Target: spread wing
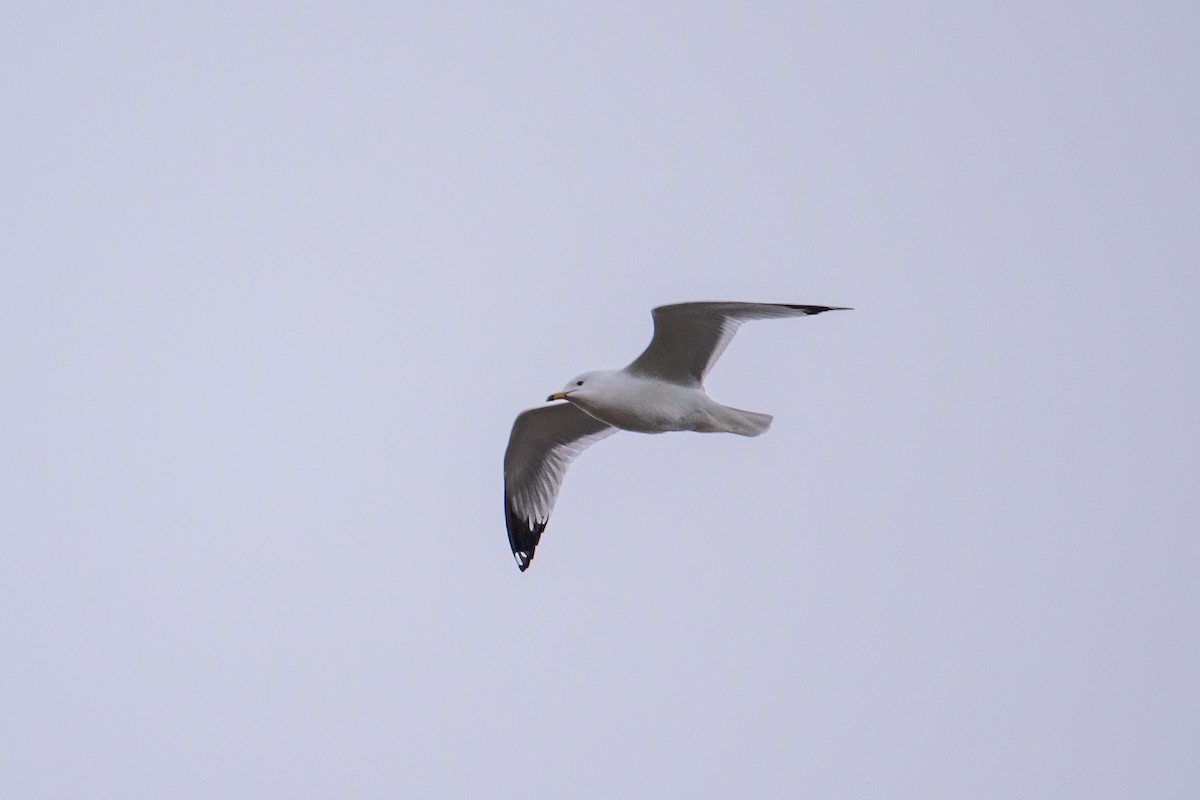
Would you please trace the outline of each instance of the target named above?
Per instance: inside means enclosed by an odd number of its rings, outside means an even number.
[[[802,305],[730,302],[689,302],[653,308],[654,335],[646,350],[625,370],[684,385],[700,384],[727,346],[742,323],[746,320],[814,315],[831,310],[845,310],[838,307]]]
[[[505,510],[508,535],[513,554],[521,571],[525,571],[534,557],[534,552],[548,521],[568,466],[588,446],[616,432],[616,428],[599,421],[568,403],[543,406],[525,411],[516,418],[504,459]]]

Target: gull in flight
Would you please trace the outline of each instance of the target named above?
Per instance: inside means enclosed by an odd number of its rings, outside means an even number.
[[[714,402],[706,393],[702,381],[745,320],[805,316],[845,308],[823,306],[732,302],[687,302],[653,308],[654,334],[646,350],[624,369],[587,372],[572,379],[562,390],[548,396],[547,401],[568,401],[526,410],[516,417],[504,459],[505,511],[509,541],[519,569],[524,572],[529,566],[552,511],[568,465],[588,446],[621,430],[649,433],[673,431],[726,432],[755,437],[765,432],[773,420],[770,415],[736,409]]]

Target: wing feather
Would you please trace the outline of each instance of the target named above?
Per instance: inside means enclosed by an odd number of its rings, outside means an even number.
[[[534,556],[536,547],[547,524],[567,469],[572,461],[590,445],[614,433],[617,429],[590,416],[569,403],[537,407],[523,412],[515,420],[504,460],[505,512],[510,545],[520,570],[525,572]]]
[[[844,310],[837,307],[805,305],[730,302],[688,302],[657,307],[653,310],[654,334],[646,350],[625,369],[631,372],[686,385],[701,385],[705,376],[729,344],[741,324],[747,320],[815,315],[830,310]]]

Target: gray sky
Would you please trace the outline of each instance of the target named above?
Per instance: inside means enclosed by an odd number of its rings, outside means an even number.
[[[0,365],[0,635],[0,796],[19,798],[491,797],[1190,798],[1200,795],[1199,428],[1200,12],[1190,3],[463,4],[8,3],[0,13]],[[717,400],[777,416],[766,437],[618,434],[575,462],[531,572],[518,574],[505,539],[499,464],[513,417],[583,370],[624,365],[649,341],[651,306],[696,298],[853,305],[854,313],[746,324],[708,382]]]

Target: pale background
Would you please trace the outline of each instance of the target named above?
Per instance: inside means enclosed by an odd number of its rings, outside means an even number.
[[[871,798],[1192,798],[1200,796],[1200,330],[1194,312],[1200,292],[1200,9],[1189,2],[563,3],[9,3],[0,10],[0,481],[0,795],[7,798],[760,797]],[[766,437],[618,434],[576,462],[531,572],[518,574],[505,538],[499,466],[512,418],[581,371],[626,364],[649,340],[651,306],[696,298],[853,305],[853,313],[747,324],[709,380],[716,399],[777,416]]]

